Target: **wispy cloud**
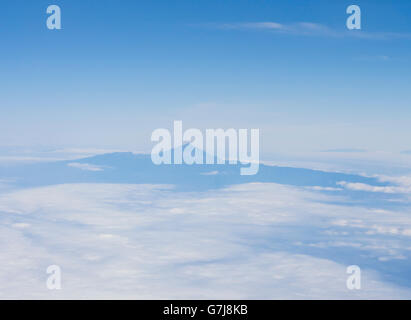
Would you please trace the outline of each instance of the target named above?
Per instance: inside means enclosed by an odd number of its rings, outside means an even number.
[[[378,176],[378,179],[383,182],[387,182],[394,183],[394,185],[386,186],[374,186],[362,183],[355,183],[343,181],[338,182],[337,184],[349,190],[356,191],[360,191],[380,193],[395,194],[402,194],[411,195],[411,176],[400,176],[396,177],[384,176]]]
[[[377,62],[387,62],[392,60],[392,58],[390,56],[386,55],[376,55],[372,56],[362,56],[355,59],[359,61]]]
[[[303,35],[339,35],[331,29],[323,25],[315,23],[307,22],[300,22],[292,24],[283,24],[275,22],[249,22],[247,23],[236,23],[215,25],[219,28],[225,29],[244,30],[259,30],[272,31],[280,33],[288,34]]]
[[[355,191],[377,192],[382,193],[387,193],[391,194],[402,193],[408,192],[409,190],[399,187],[391,186],[374,186],[362,183],[351,183],[343,181],[337,183],[337,184],[346,188],[347,189]]]
[[[368,151],[364,149],[350,148],[338,148],[336,149],[330,149],[324,150],[321,152],[332,153],[362,153]]]
[[[99,166],[85,163],[80,163],[74,162],[72,163],[71,163],[66,164],[70,167],[76,168],[87,171],[103,171],[104,169],[104,167],[103,166]]]
[[[264,22],[254,22],[232,23],[213,24],[209,25],[220,29],[243,30],[251,30],[273,32],[280,34],[285,34],[303,36],[317,36],[340,37],[354,37],[366,39],[411,39],[411,33],[391,32],[371,32],[360,30],[334,29],[322,24],[313,22],[298,22],[285,24],[271,21],[266,21]]]

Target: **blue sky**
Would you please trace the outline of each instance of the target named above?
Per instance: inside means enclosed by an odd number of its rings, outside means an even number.
[[[155,128],[171,126],[173,120],[183,119],[188,126],[209,128],[218,127],[234,127],[261,128],[264,153],[285,149],[312,151],[333,148],[362,148],[376,150],[400,151],[410,149],[409,136],[411,65],[411,3],[407,1],[180,1],[7,1],[0,4],[0,36],[2,40],[0,86],[1,125],[0,145],[34,145],[119,147],[131,149],[151,150],[150,135]],[[358,4],[362,10],[362,31],[348,31],[345,26],[347,15],[345,11],[349,4]],[[63,30],[51,31],[46,28],[46,7],[51,4],[61,5]],[[278,23],[295,31],[282,33],[268,27],[255,27],[266,22]]]

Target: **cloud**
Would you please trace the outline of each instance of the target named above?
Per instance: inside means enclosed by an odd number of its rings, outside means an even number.
[[[411,39],[411,33],[391,32],[370,32],[359,30],[349,30],[345,29],[339,30],[334,29],[320,23],[308,22],[282,23],[270,21],[266,21],[264,22],[254,22],[232,23],[213,24],[208,26],[213,26],[221,29],[234,30],[255,30],[275,32],[281,34],[285,34],[303,36],[317,36],[340,37],[354,37],[364,39],[381,39],[379,40],[388,39]],[[384,58],[387,56],[380,56]]]
[[[408,176],[396,177],[378,176],[379,180],[384,182],[384,181],[398,184],[393,186],[374,186],[362,183],[351,183],[344,181],[338,182],[337,184],[349,190],[358,191],[374,192],[378,193],[397,194],[411,194],[411,177]]]
[[[377,177],[379,178],[378,179],[383,182],[389,182],[397,184],[402,187],[405,188],[411,188],[411,177],[410,175],[396,176],[391,176],[381,175]]]
[[[217,171],[212,171],[204,173],[201,173],[201,175],[218,175],[219,173],[219,171],[215,170]]]
[[[177,299],[192,298],[235,299],[348,298],[411,298],[405,274],[398,281],[403,287],[392,280],[392,275],[398,276],[397,262],[408,263],[410,255],[409,239],[401,239],[411,228],[409,213],[334,204],[343,198],[305,189],[274,184],[252,183],[209,192],[175,192],[171,186],[153,185],[103,184],[71,184],[12,191],[0,195],[0,241],[9,243],[0,251],[0,298],[133,298]],[[363,268],[363,290],[353,292],[346,289],[346,267],[354,263]],[[63,288],[59,293],[45,289],[46,267],[56,263],[62,270]]]
[[[403,190],[399,188],[392,186],[374,186],[362,183],[351,183],[343,181],[337,183],[337,185],[343,186],[347,189],[355,191],[377,192],[394,194],[399,192]]]
[[[109,149],[87,148],[67,148],[59,149],[55,148],[33,147],[21,147],[17,146],[3,147],[0,146],[0,165],[7,164],[5,165],[20,163],[34,163],[49,162],[69,160],[76,161],[75,160],[102,154],[125,151],[121,149]]]
[[[300,22],[292,24],[283,24],[275,22],[249,22],[245,23],[241,23],[223,24],[217,26],[222,29],[245,30],[259,30],[272,31],[285,34],[304,35],[339,35],[331,29],[323,25],[315,23],[307,22]]]
[[[386,61],[390,61],[393,59],[389,56],[385,55],[375,55],[373,56],[363,56],[356,58],[356,60],[361,61],[377,62]]]
[[[224,24],[220,25],[221,28],[230,29],[257,29],[276,30],[285,30],[288,28],[284,25],[279,23],[273,22],[257,22],[255,23],[244,23]]]
[[[342,188],[326,187],[316,186],[312,186],[314,187],[306,187],[306,189],[309,189],[317,191],[339,191],[343,190]]]
[[[12,224],[12,227],[17,228],[26,228],[30,227],[30,224],[26,223],[16,223]]]
[[[332,149],[324,150],[321,152],[338,153],[362,153],[367,151],[365,149],[347,148],[342,148],[340,149]]]
[[[105,167],[90,164],[84,163],[78,163],[75,162],[71,163],[66,164],[70,167],[77,168],[82,170],[91,171],[101,171],[105,170],[103,168]]]

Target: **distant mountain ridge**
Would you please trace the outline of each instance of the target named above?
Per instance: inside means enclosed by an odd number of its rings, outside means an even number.
[[[185,164],[175,165],[153,165],[150,155],[142,154],[134,154],[130,152],[118,152],[99,155],[72,161],[60,161],[44,163],[24,164],[0,168],[0,179],[14,179],[16,185],[24,187],[69,183],[121,183],[144,184],[173,184],[180,190],[199,190],[216,189],[236,184],[255,182],[284,184],[298,186],[315,186],[335,188],[340,181],[355,182],[378,186],[386,186],[390,184],[379,181],[375,178],[365,177],[359,175],[329,172],[300,168],[272,166],[260,164],[259,172],[252,176],[241,176],[239,170],[244,165],[218,164],[189,165]]]

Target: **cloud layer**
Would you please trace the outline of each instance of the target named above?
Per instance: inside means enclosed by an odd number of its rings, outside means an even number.
[[[175,192],[172,187],[149,185],[70,184],[8,192],[0,195],[0,237],[2,241],[0,275],[0,298],[177,298],[260,298],[264,299],[321,298],[411,298],[411,293],[404,279],[400,266],[409,268],[411,225],[409,213],[359,207],[348,207],[335,204],[340,198],[301,188],[256,183],[228,188],[218,192]],[[346,288],[346,266],[357,263],[363,270],[363,289],[353,292]],[[62,268],[62,291],[46,290],[46,267],[54,263]]]

